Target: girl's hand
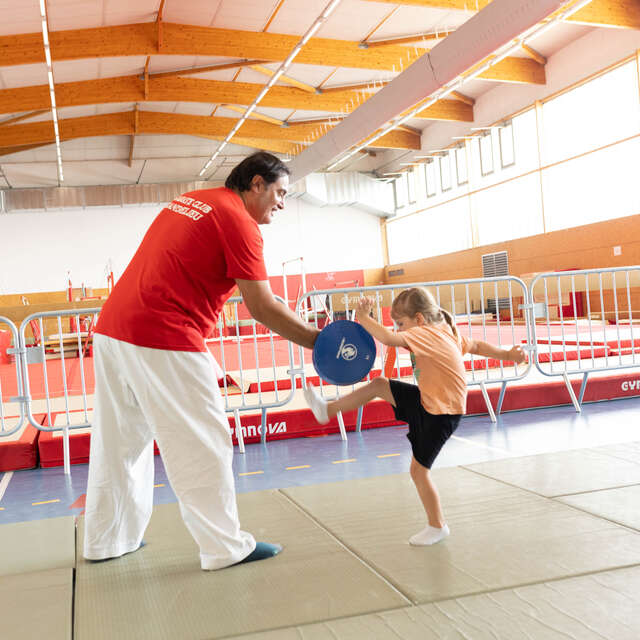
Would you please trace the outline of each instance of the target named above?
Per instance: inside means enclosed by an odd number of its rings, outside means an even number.
[[[358,319],[365,317],[369,317],[373,309],[374,303],[372,298],[361,297],[356,304],[356,310]]]
[[[521,346],[513,346],[508,352],[508,356],[506,359],[514,362],[519,364],[526,361],[526,356],[524,351]]]

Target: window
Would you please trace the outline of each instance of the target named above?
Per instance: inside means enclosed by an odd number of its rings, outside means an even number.
[[[425,164],[425,173],[426,191],[427,197],[431,197],[435,196],[437,191],[436,186],[436,164],[433,158],[429,158]]]
[[[416,202],[416,174],[413,168],[406,173],[408,200],[409,203],[412,204]]]
[[[491,174],[494,170],[493,151],[493,140],[491,130],[482,134],[479,138],[480,161],[481,171],[481,175],[484,176]]]
[[[406,174],[405,172],[394,181],[395,199],[395,205],[396,209],[400,209],[408,204],[408,187]]]
[[[456,173],[458,186],[465,185],[468,181],[468,173],[466,151],[465,144],[458,146],[455,150]]]
[[[440,168],[441,190],[444,192],[450,190],[452,187],[451,155],[450,152],[446,152],[445,154],[440,156],[439,161]]]
[[[514,165],[515,161],[514,138],[512,122],[511,121],[498,128],[498,133],[500,152],[501,166],[503,169]]]

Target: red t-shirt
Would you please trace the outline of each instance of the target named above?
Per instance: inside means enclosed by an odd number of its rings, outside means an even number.
[[[267,280],[263,256],[263,239],[257,223],[247,212],[240,197],[226,187],[185,193],[177,198],[159,213],[148,229],[138,249],[101,310],[96,332],[140,346],[181,351],[206,351],[204,339],[212,334],[219,312],[236,285],[235,279]]]

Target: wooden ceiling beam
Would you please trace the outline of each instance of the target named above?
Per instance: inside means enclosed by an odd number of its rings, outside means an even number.
[[[249,116],[249,118],[260,120],[274,124],[280,126],[284,125],[283,121],[261,113],[254,110]],[[225,104],[221,104],[219,108],[224,108],[230,110],[243,114],[245,113],[246,109],[245,107],[240,107],[236,105]]]
[[[640,29],[640,4],[635,0],[593,0],[589,4],[568,18],[567,22],[573,22],[595,26]],[[372,2],[384,2],[395,5],[416,7],[437,8],[451,10],[466,10],[473,13],[486,7],[492,0],[366,0]]]
[[[473,106],[475,103],[475,99],[474,99],[459,92],[453,91],[450,95],[452,99],[458,100],[468,105]]]
[[[318,90],[313,86],[281,73],[279,80],[284,83],[289,84],[304,91],[311,93],[318,93]],[[250,68],[259,73],[272,77],[276,72],[268,68],[261,65],[254,65]]]
[[[219,56],[234,58],[258,59],[278,62],[284,60],[299,41],[300,36],[224,29],[162,22],[162,55]],[[52,59],[56,61],[89,58],[156,55],[158,51],[157,22],[49,32]],[[360,47],[358,42],[323,38],[312,38],[296,57],[296,64],[306,64],[392,71],[398,68],[400,62],[406,66],[419,56],[413,49],[397,45],[366,50]],[[0,36],[0,66],[43,63],[45,59],[41,32]]]
[[[262,84],[228,82],[212,80],[172,77],[156,79],[151,75],[148,80],[148,90],[147,99],[154,102],[175,101],[178,95],[181,101],[217,104],[250,105],[262,89]],[[58,108],[99,104],[137,102],[145,102],[145,81],[138,76],[123,76],[121,77],[56,84],[56,100]],[[261,102],[261,106],[287,109],[321,111],[336,113],[349,110],[363,100],[359,91],[329,91],[313,95],[293,88],[273,86]],[[50,104],[48,85],[34,86],[0,90],[0,113],[14,113],[27,110],[46,110]],[[446,106],[450,117],[458,107],[449,103],[457,101],[443,100],[434,105],[436,114]],[[468,111],[460,111],[462,121],[468,121]],[[536,63],[523,58],[524,62]]]
[[[485,72],[476,77],[483,79],[500,82],[528,84],[546,84],[545,66],[530,58],[518,57],[508,57],[497,63]]]
[[[450,121],[473,122],[474,118],[473,105],[454,99],[443,99],[435,103],[429,107],[417,113],[415,118],[421,119]]]
[[[571,22],[595,26],[634,29],[640,29],[640,2],[637,0],[591,0],[593,1],[568,18],[567,22]]]
[[[149,77],[148,100],[153,101],[175,101],[178,95],[181,101],[220,104],[250,105],[264,87],[260,84],[174,77],[160,78]],[[122,102],[144,102],[144,80],[136,75],[56,84],[56,100],[58,108],[76,106]],[[357,100],[358,93],[354,91],[338,91],[320,95],[312,94],[288,87],[273,86],[260,103],[262,107],[267,107],[338,112]],[[48,85],[34,86],[0,90],[0,114],[47,108],[50,104]]]
[[[127,112],[63,119],[59,120],[60,137],[61,141],[87,137],[113,135],[125,135],[129,136],[147,134],[190,135],[209,138],[220,137],[224,138],[237,121],[233,118],[198,116],[182,114],[135,110]],[[286,141],[290,143],[307,143],[321,136],[324,130],[315,124],[301,125],[294,127],[281,127],[264,122],[246,121],[239,131],[239,138],[261,140],[266,143],[274,141]],[[25,145],[48,144],[55,140],[52,121],[39,123],[19,124],[0,128],[0,147],[24,147]],[[375,142],[376,147],[408,149],[420,149],[420,135],[406,131],[392,131]],[[236,136],[230,141],[236,144]]]
[[[416,7],[435,8],[451,10],[465,10],[474,12],[478,9],[482,9],[489,4],[492,0],[367,0],[375,2],[385,2],[390,4],[411,6]]]

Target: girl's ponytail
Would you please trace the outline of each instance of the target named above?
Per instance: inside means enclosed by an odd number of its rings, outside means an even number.
[[[440,312],[445,320],[451,328],[454,336],[458,339],[458,332],[452,316],[446,309],[440,308]]]

